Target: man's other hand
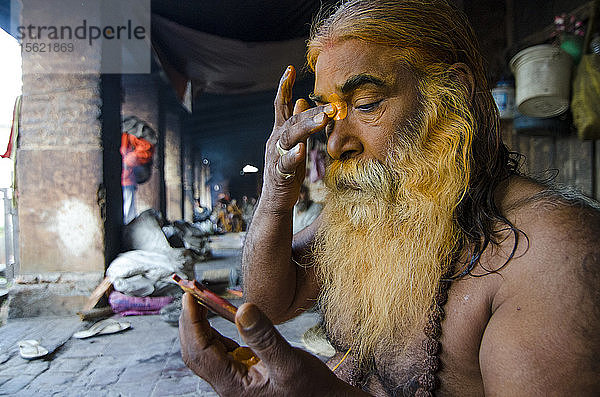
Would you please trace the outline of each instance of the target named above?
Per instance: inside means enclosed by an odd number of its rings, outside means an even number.
[[[352,389],[349,385],[341,381],[316,357],[300,349],[292,347],[275,328],[271,322],[254,304],[246,303],[239,308],[236,317],[236,324],[241,336],[260,361],[248,368],[244,363],[235,360],[230,353],[240,346],[237,343],[221,335],[211,327],[206,317],[206,309],[197,303],[192,296],[186,293],[183,298],[183,309],[179,322],[179,328],[182,356],[185,363],[193,372],[210,383],[220,396],[289,396],[362,395],[361,391]]]

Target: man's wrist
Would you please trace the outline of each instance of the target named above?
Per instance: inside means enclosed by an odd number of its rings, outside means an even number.
[[[254,216],[258,215],[262,216],[266,216],[272,218],[277,221],[281,220],[286,217],[291,217],[293,212],[293,205],[290,209],[288,206],[282,206],[274,205],[272,200],[261,198],[257,206]],[[264,202],[268,202],[268,204],[261,204]]]

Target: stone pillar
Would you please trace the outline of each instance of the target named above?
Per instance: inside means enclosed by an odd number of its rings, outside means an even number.
[[[193,218],[193,214],[194,192],[193,187],[194,183],[193,174],[193,166],[194,162],[193,155],[194,155],[191,140],[189,137],[185,137],[182,151],[183,175],[182,181],[183,189],[183,219],[188,222],[192,222]]]
[[[166,117],[164,160],[165,184],[166,206],[166,218],[172,221],[183,219],[182,195],[181,150],[180,123],[179,117],[175,113],[167,112]]]
[[[22,65],[23,97],[16,157],[16,193],[18,209],[19,247],[19,272],[10,291],[8,314],[10,318],[19,317],[74,314],[81,309],[104,276],[105,268],[118,253],[120,244],[122,202],[120,188],[121,161],[119,152],[120,134],[121,85],[119,76],[100,74],[103,64],[101,46],[80,46],[72,55],[52,56],[47,52],[35,51],[22,51]],[[53,4],[42,3],[29,4],[22,9],[22,22],[46,20],[49,15],[59,22],[63,17],[66,23],[69,17],[52,8]],[[111,62],[120,62],[112,57]],[[99,8],[96,15],[104,11]]]
[[[30,73],[29,68],[33,61],[23,52],[23,101],[19,142],[17,150],[16,176],[19,214],[19,228],[20,272],[12,291],[8,317],[20,317],[74,313],[82,307],[91,292],[102,279],[105,268],[104,224],[101,208],[111,197],[104,197],[103,153],[101,120],[101,74],[46,74]]]
[[[100,115],[100,75],[59,75],[49,76],[31,75],[26,72],[27,63],[24,58],[23,91],[24,95],[17,158],[17,181],[20,233],[20,264],[21,274],[43,271],[102,271],[104,267],[102,225],[98,203],[98,191],[102,183],[102,155]],[[67,91],[65,87],[80,87]]]
[[[210,166],[207,159],[206,161],[200,156],[201,165],[199,171],[198,195],[200,199],[200,204],[207,208],[212,209],[212,201],[210,184],[208,182],[210,178]]]
[[[200,199],[202,194],[202,185],[203,181],[202,170],[202,159],[201,152],[196,148],[194,148],[193,167],[193,193],[194,199]]]

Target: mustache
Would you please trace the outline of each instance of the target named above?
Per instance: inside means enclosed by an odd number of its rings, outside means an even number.
[[[331,190],[338,193],[342,193],[352,191],[381,197],[382,193],[387,195],[393,193],[395,185],[399,178],[395,172],[393,172],[390,166],[374,159],[362,160],[364,159],[348,159],[344,160],[330,160],[326,168],[326,172],[324,180],[326,186]]]

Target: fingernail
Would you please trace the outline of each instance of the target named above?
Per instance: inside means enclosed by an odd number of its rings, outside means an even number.
[[[256,307],[252,306],[246,309],[238,319],[239,322],[243,329],[249,329],[253,327],[258,321],[259,317],[259,313]]]
[[[325,117],[325,113],[319,113],[313,117],[313,121],[317,124],[321,124],[324,121]]]
[[[335,115],[336,109],[333,105],[334,104],[328,103],[324,108],[324,112],[330,117],[331,117]]]

